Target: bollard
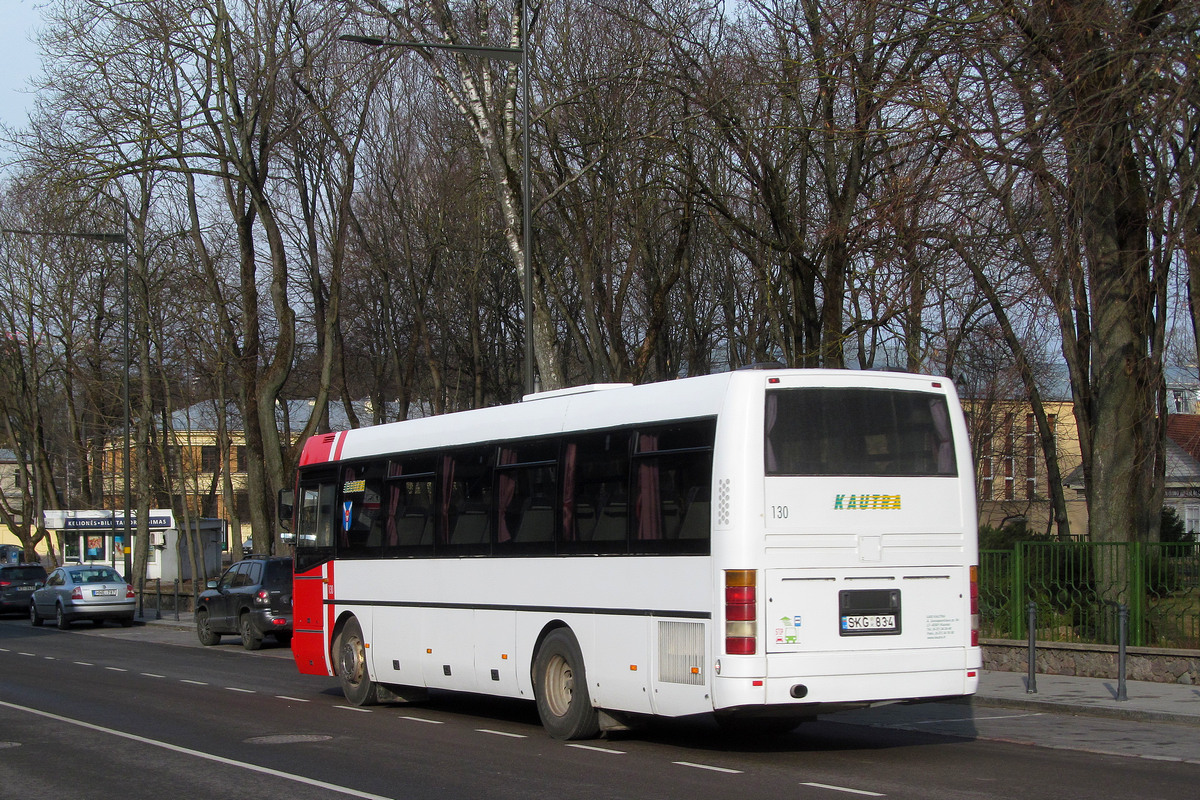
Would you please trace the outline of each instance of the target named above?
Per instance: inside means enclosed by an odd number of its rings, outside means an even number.
[[[180,581],[177,577],[174,582],[174,617],[175,621],[180,621],[180,616],[179,610],[180,606]]]
[[[1126,604],[1119,604],[1118,609],[1118,684],[1117,701],[1127,701],[1126,680],[1126,655],[1127,633],[1130,607]]]
[[[162,600],[161,581],[161,577],[156,580],[156,592],[157,596],[156,601],[156,620],[162,620],[161,608]]]
[[[1032,600],[1028,604],[1028,649],[1027,695],[1037,693],[1036,678],[1036,604]]]

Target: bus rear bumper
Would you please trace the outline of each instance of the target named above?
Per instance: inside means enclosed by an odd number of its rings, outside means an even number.
[[[981,660],[979,648],[949,648],[931,650],[771,655],[767,659],[767,676],[733,675],[726,668],[713,682],[714,709],[749,709],[757,706],[781,709],[790,706],[809,715],[813,715],[889,702],[910,702],[974,695],[978,688]]]

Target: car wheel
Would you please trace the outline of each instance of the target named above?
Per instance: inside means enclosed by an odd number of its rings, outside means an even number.
[[[105,619],[99,618],[101,619],[96,619],[92,620],[93,627],[99,628],[104,627],[105,623]]]
[[[36,604],[31,601],[30,606],[30,620],[32,625],[36,627],[42,626],[44,621],[42,617],[37,613]]]
[[[215,633],[212,628],[209,613],[206,609],[200,609],[195,616],[197,636],[201,644],[205,646],[210,646],[219,644],[221,636],[219,633]]]
[[[122,618],[119,620],[120,624],[123,628],[128,628],[133,626],[134,620],[132,616],[126,618]]]
[[[56,625],[59,630],[66,630],[70,628],[71,622],[67,617],[61,604],[56,606]]]
[[[242,614],[239,625],[243,647],[247,650],[254,651],[261,648],[263,640],[261,635],[253,628],[249,614]]]

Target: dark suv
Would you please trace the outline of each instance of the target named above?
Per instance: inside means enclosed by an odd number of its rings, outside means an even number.
[[[36,585],[46,582],[47,572],[39,563],[24,563],[20,564],[0,564],[0,614],[14,612],[18,612],[24,615],[29,613],[31,596]]]
[[[219,580],[210,580],[205,591],[198,598],[195,615],[197,634],[202,645],[218,644],[222,634],[240,634],[243,646],[249,651],[261,648],[264,636],[271,634],[280,644],[289,645],[292,634],[292,584],[293,566],[291,558],[251,554],[228,568]]]

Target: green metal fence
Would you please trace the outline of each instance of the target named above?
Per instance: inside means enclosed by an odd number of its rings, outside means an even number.
[[[1128,645],[1200,650],[1200,544],[1142,543],[1021,542],[1008,551],[981,551],[979,584],[981,635],[987,638],[1027,639],[1028,603],[1036,604],[1036,639],[1040,641],[1117,644],[1117,606],[1126,605],[1129,609]]]

